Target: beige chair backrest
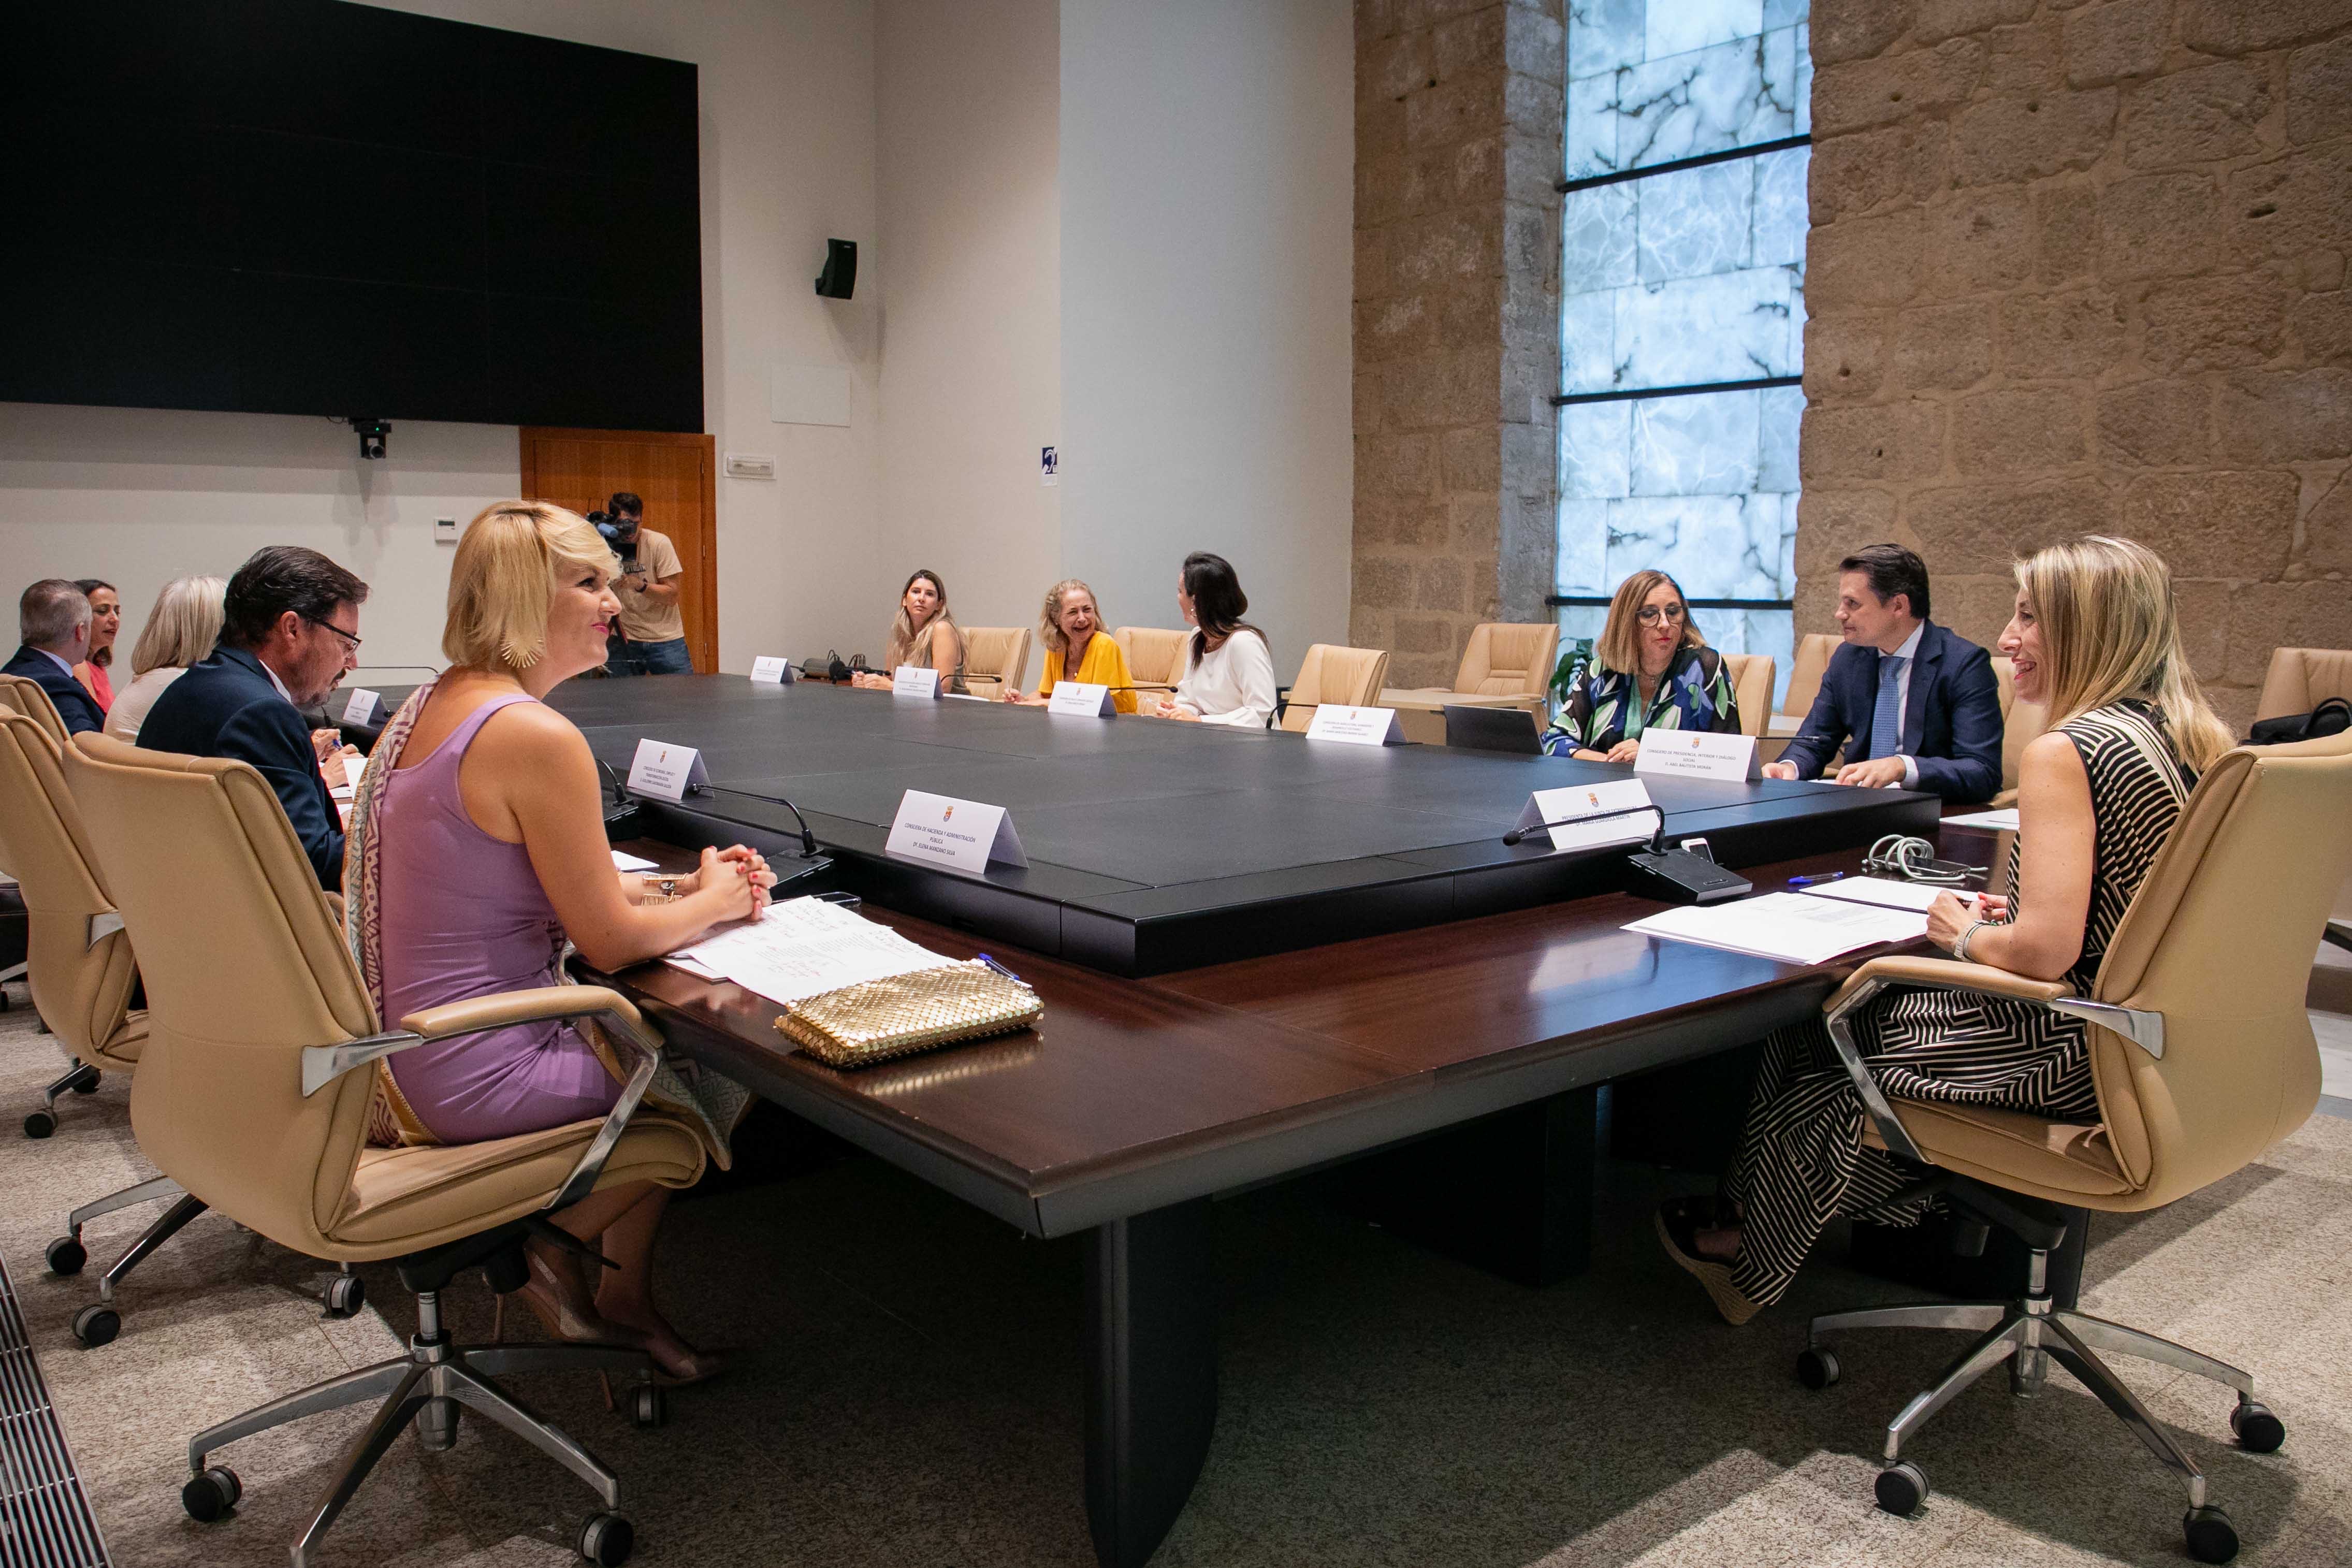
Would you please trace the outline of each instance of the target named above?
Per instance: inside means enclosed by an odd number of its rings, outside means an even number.
[[[68,731],[51,700],[37,682],[24,677],[0,675],[0,708],[10,709],[33,720],[60,750],[68,743]]]
[[[1019,688],[1025,670],[1032,633],[1030,628],[973,627],[964,629],[965,647],[963,676],[968,689],[971,695],[995,698],[1007,684]]]
[[[107,883],[97,869],[79,810],[67,785],[58,748],[36,721],[11,708],[0,710],[0,864],[17,879],[27,913],[27,977],[37,1009],[69,1052],[102,1064],[127,1067],[137,1058],[115,1058],[102,1047],[120,1043],[138,973],[129,938],[120,928],[89,941],[93,918],[117,914]]]
[[[1388,652],[1318,644],[1308,647],[1291,689],[1280,725],[1286,731],[1305,731],[1311,724],[1316,708],[1326,702],[1345,706],[1367,706],[1376,704],[1384,681],[1390,656]]]
[[[1754,738],[1765,734],[1777,671],[1777,659],[1768,655],[1725,654],[1723,658],[1740,716],[1741,733]]]
[[[1139,687],[1172,689],[1181,678],[1183,646],[1192,634],[1189,629],[1171,629],[1139,626],[1120,626],[1110,634],[1125,653],[1131,676]]]
[[[2001,788],[1993,804],[2004,807],[2014,804],[2023,750],[2047,728],[2046,710],[2042,704],[2017,701],[2012,661],[2005,656],[1995,655],[1990,659],[1997,679],[2000,705],[2004,725],[2001,756]]]
[[[1458,694],[1539,697],[1547,693],[1557,660],[1559,629],[1556,623],[1527,624],[1485,623],[1473,627],[1452,689]]]
[[[1816,699],[1830,658],[1843,639],[1834,634],[1808,634],[1799,639],[1793,654],[1790,682],[1779,711],[1801,717],[1809,713]]]
[[[193,1194],[280,1244],[313,1256],[336,1256],[326,1235],[346,1200],[363,1143],[373,1072],[348,1071],[306,1100],[301,1093],[301,1050],[374,1034],[378,1021],[310,865],[269,785],[247,763],[142,751],[97,734],[81,734],[64,756],[66,778],[82,809],[98,863],[137,942],[147,995],[149,1040],[131,1089],[132,1129],[146,1157]]]
[[[2207,771],[2113,938],[2096,979],[2095,1000],[2163,1013],[2166,1049],[2160,1060],[2105,1028],[2091,1029],[2092,1060],[2103,1115],[2118,1164],[2137,1186],[2131,1207],[2158,1207],[2241,1168],[2303,1122],[2316,1105],[2321,1070],[2305,997],[2314,949],[2336,890],[2352,867],[2352,734],[2284,746],[2233,749]]]
[[[2279,647],[2273,651],[2255,715],[2256,720],[2311,712],[2320,701],[2331,697],[2352,699],[2352,650]]]

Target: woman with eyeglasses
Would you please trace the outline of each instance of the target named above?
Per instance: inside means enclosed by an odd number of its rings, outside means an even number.
[[[1673,578],[1662,571],[1647,569],[1632,574],[1616,590],[1592,662],[1576,672],[1559,719],[1542,738],[1548,753],[1617,763],[1632,763],[1645,730],[1662,729],[1738,733],[1740,722],[1729,673],[1719,652],[1707,647],[1690,616],[1685,596]]]

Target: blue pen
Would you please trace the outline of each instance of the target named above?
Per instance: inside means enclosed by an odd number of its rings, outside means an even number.
[[[1842,879],[1848,874],[1842,871],[1813,875],[1795,877],[1789,879],[1789,885],[1795,887],[1806,887]]]

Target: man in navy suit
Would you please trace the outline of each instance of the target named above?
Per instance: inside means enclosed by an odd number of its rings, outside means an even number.
[[[72,581],[47,578],[31,584],[19,598],[20,646],[0,672],[34,680],[48,696],[69,734],[101,730],[105,717],[95,700],[73,675],[73,667],[87,658],[93,618],[89,600]]]
[[[333,749],[331,731],[312,732],[298,709],[321,701],[358,661],[358,611],[369,590],[357,577],[318,552],[292,545],[258,550],[230,579],[217,649],[165,689],[141,726],[139,743],[143,749],[244,761],[255,766],[274,790],[323,888],[339,890],[345,848],[340,816],[320,767]]]
[[[1870,546],[1840,562],[1838,619],[1845,643],[1832,655],[1811,712],[1780,760],[1764,767],[1765,775],[1787,779],[1816,777],[1843,743],[1846,760],[1834,779],[1841,784],[1925,790],[1958,803],[1989,801],[2000,790],[2003,721],[1988,651],[1928,621],[1929,586],[1924,562],[1910,550],[1891,543]]]

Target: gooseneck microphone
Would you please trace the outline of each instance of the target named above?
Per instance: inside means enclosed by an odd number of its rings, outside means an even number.
[[[1663,809],[1654,803],[1541,823],[1526,828],[1515,827],[1502,836],[1504,845],[1516,847],[1532,834],[1564,826],[1580,826],[1642,813],[1654,813],[1657,817],[1657,827],[1649,846],[1654,850],[1662,847],[1666,821]]]
[[[791,812],[799,826],[803,859],[815,859],[819,854],[817,841],[796,805],[785,797],[766,795],[726,786],[709,785],[710,791],[717,794],[725,794],[780,805]]]

